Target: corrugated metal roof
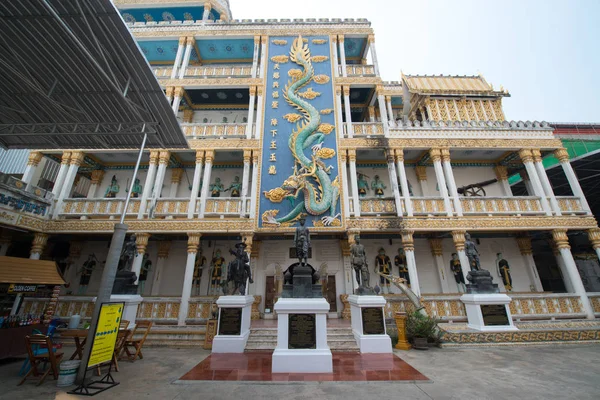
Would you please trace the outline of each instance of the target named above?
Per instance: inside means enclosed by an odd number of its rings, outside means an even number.
[[[64,284],[65,282],[58,272],[55,261],[35,260],[24,258],[10,257],[0,256],[0,283],[24,283],[37,284],[60,285]]]
[[[405,75],[404,78],[410,91],[421,92],[439,92],[464,93],[481,92],[488,93],[493,91],[492,86],[486,82],[484,78],[480,76],[420,76],[415,76]]]
[[[12,175],[13,174],[23,174],[25,170],[27,163],[29,155],[29,150],[24,149],[12,150],[6,150],[0,148],[0,172],[6,174]]]
[[[146,144],[151,148],[187,148],[188,144],[172,110],[150,67],[113,4],[108,0],[21,0],[0,2],[0,17],[2,21],[2,34],[0,40],[0,146],[11,148],[138,148],[141,143],[144,131],[151,133]]]

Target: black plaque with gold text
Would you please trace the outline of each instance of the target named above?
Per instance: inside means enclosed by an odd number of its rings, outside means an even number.
[[[374,335],[385,334],[384,320],[383,316],[383,312],[382,308],[378,307],[371,307],[367,308],[363,308],[362,311],[363,335]]]
[[[481,305],[482,316],[485,326],[506,326],[510,325],[507,313],[505,304],[491,304],[489,305]]]
[[[242,308],[221,308],[220,312],[219,331],[219,335],[241,335],[241,330]]]
[[[316,349],[316,319],[315,314],[289,314],[289,324],[288,331],[289,335],[288,340],[288,349]]]

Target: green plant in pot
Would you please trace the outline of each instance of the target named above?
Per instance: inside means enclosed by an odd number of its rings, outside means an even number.
[[[407,336],[413,339],[413,348],[421,350],[428,350],[428,339],[438,340],[438,330],[436,321],[432,318],[415,311],[415,312],[408,314],[406,325]]]

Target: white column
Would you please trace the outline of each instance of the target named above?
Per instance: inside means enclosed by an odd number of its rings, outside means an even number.
[[[356,158],[356,151],[352,149],[353,150],[348,150],[348,157],[350,168],[350,180],[352,189],[352,193],[354,208],[353,206],[354,212],[354,217],[360,217],[360,210],[361,212],[357,181]]]
[[[185,90],[181,87],[177,87],[174,91],[174,95],[172,107],[174,113],[176,117],[178,116],[179,108],[184,91]]]
[[[403,149],[395,149],[395,157],[397,172],[400,182],[400,186],[407,216],[412,217],[413,213],[412,198],[411,200],[410,193],[405,168],[404,162]]]
[[[542,163],[541,151],[534,149],[532,152],[535,168],[541,183],[544,192],[546,196],[550,198],[550,204],[552,209],[557,216],[561,216],[562,214],[559,204],[554,193],[550,182],[545,169]]]
[[[251,195],[250,214],[250,218],[256,218],[256,207],[258,199],[258,172],[259,174],[258,159],[259,153],[255,151],[252,155],[252,180]]]
[[[340,55],[340,61],[342,68],[342,75],[343,77],[347,77],[346,64],[346,59],[344,43],[344,36],[339,34],[338,39]]]
[[[436,177],[440,193],[443,198],[445,206],[447,216],[452,216],[453,214],[452,207],[447,189],[442,166],[441,159],[441,153],[440,149],[435,148],[430,150],[430,155],[433,162]]]
[[[341,90],[342,90],[340,86],[336,86],[336,97],[335,102],[336,112],[336,116],[337,122],[336,120],[338,136],[341,138],[344,138],[344,131],[342,103]]]
[[[579,198],[581,203],[582,209],[590,214],[590,207],[580,185],[577,177],[569,161],[569,156],[567,151],[564,147],[555,151],[555,156],[559,161],[561,165],[566,176],[574,196]]]
[[[254,39],[254,43],[253,62],[251,71],[251,75],[252,79],[257,77],[258,65],[259,58],[260,44],[260,36],[255,36]]]
[[[524,236],[526,237],[518,237],[516,238],[519,249],[522,256],[529,276],[533,286],[536,292],[544,292],[543,288],[532,253],[532,246],[530,237]]]
[[[346,123],[347,137],[349,138],[353,138],[353,130],[351,117],[350,96],[350,86],[345,86],[343,87],[344,97],[344,106],[346,119]],[[345,66],[344,69],[345,71]]]
[[[402,217],[403,215],[402,204],[402,200],[398,186],[398,179],[394,162],[394,157],[393,150],[390,150],[387,155],[388,174],[389,174],[390,183],[392,187],[397,212],[397,216]]]
[[[350,204],[349,199],[350,195],[348,182],[347,159],[347,155],[345,149],[340,153],[341,161],[341,169],[340,174],[342,178],[342,188],[343,192],[341,195],[343,200],[344,208],[344,217],[349,219],[350,215]]]
[[[389,125],[387,121],[388,120],[386,108],[385,103],[385,97],[383,93],[383,86],[378,86],[377,89],[377,96],[381,122],[383,126],[384,131],[384,135],[385,137],[389,137]]]
[[[333,35],[331,38],[331,47],[332,61],[334,68],[334,77],[339,77],[339,70],[338,53],[337,36]]]
[[[181,297],[181,301],[178,319],[178,325],[185,325],[185,321],[188,313],[189,305],[189,300],[191,295],[195,262],[201,235],[198,233],[188,233],[187,257],[182,292]]]
[[[465,284],[468,284],[467,276],[471,269],[470,268],[468,257],[466,256],[465,249],[465,231],[452,231],[453,239],[461,265],[461,269],[464,277]]]
[[[502,165],[497,165],[494,167],[494,171],[498,180],[502,188],[504,196],[509,197],[513,196],[512,190],[508,181],[508,172],[506,167]]]
[[[150,153],[149,166],[146,177],[145,183],[143,187],[142,196],[140,201],[140,205],[137,218],[142,219],[146,210],[147,206],[147,202],[151,194],[154,183],[156,172],[159,153],[158,151],[151,151]]]
[[[166,97],[170,105],[172,105],[172,103],[175,87],[166,87],[165,92]]]
[[[159,199],[161,196],[162,188],[164,181],[165,176],[170,157],[169,151],[160,151],[159,156],[159,163],[155,181],[154,186],[151,197],[154,200]]]
[[[194,175],[190,197],[190,201],[188,207],[188,219],[193,218],[196,212],[196,205],[200,183],[201,176],[203,167],[204,157],[204,151],[198,150],[196,153],[196,163],[194,173]]]
[[[179,79],[183,79],[185,77],[187,66],[188,68],[191,56],[191,54],[192,50],[195,43],[195,41],[194,37],[187,37],[185,54],[183,59],[181,68],[179,72]]]
[[[70,164],[64,182],[54,209],[54,217],[56,217],[60,211],[64,199],[68,198],[71,192],[79,167],[83,161],[84,155],[82,152],[72,152],[71,157]]]
[[[205,211],[206,207],[206,203],[208,196],[209,189],[212,169],[212,165],[214,158],[214,151],[208,149],[205,153],[205,162],[203,182],[202,190],[201,195],[201,201],[199,213],[199,218],[204,218]]]
[[[532,185],[528,174],[526,170],[522,169],[521,171],[520,169],[519,175],[520,175],[524,185],[525,185],[526,191],[528,196],[534,196],[536,195]]]
[[[55,181],[52,193],[56,199],[60,192],[62,188],[69,166],[71,154],[70,152],[63,152],[60,168]]]
[[[27,184],[25,188],[29,188],[33,184],[31,181],[42,158],[42,153],[38,152],[30,152],[26,168],[22,177],[21,181]]]
[[[256,125],[255,138],[259,140],[262,136],[263,124],[264,120],[263,109],[263,88],[258,86],[257,91],[257,104]]]
[[[593,228],[587,230],[589,240],[599,259],[600,259],[600,229],[598,228]]]
[[[375,72],[376,76],[380,76],[379,69],[377,55],[375,45],[374,34],[373,36],[372,34],[368,36],[368,40],[371,54]]]
[[[101,185],[105,172],[104,170],[94,170],[91,174],[91,183],[90,187],[88,191],[87,198],[91,199],[96,197],[98,187]]]
[[[548,201],[543,189],[539,178],[534,165],[533,164],[533,158],[531,150],[527,149],[523,149],[518,152],[529,176],[535,195],[535,196],[540,197],[542,207],[545,212],[547,216],[551,216],[552,214]]]
[[[136,233],[136,252],[134,260],[132,264],[132,270],[136,275],[136,279],[135,284],[137,285],[139,281],[139,277],[144,257],[146,251],[149,238],[151,234],[145,233]]]
[[[429,239],[432,255],[435,261],[436,267],[440,281],[441,288],[443,293],[448,293],[450,292],[447,275],[446,265],[443,256],[443,252],[442,239],[434,238]]]
[[[177,198],[177,194],[178,190],[184,171],[182,168],[177,168],[172,170],[171,179],[171,184],[169,196],[171,198]]]
[[[422,194],[423,197],[427,197],[429,195],[429,191],[427,183],[427,170],[425,166],[416,166],[415,168],[415,172],[420,185],[421,190]]]
[[[244,150],[243,157],[243,167],[242,184],[242,188],[240,196],[242,203],[240,209],[240,217],[246,217],[246,202],[248,194],[248,190],[250,174],[251,150]]]
[[[256,86],[250,86],[249,91],[249,108],[247,120],[246,135],[246,139],[250,139],[254,136],[252,131],[254,120],[255,103],[256,95]]]
[[[30,252],[30,257],[28,258],[35,260],[39,260],[42,253],[47,243],[48,235],[44,233],[35,233],[33,238],[32,245]]]
[[[395,127],[396,124],[395,123],[393,114],[393,110],[391,100],[391,96],[385,96],[386,106],[388,119],[390,127]]]
[[[202,19],[203,21],[207,21],[209,18],[212,7],[211,3],[209,2],[205,2],[204,5],[203,17]]]
[[[566,232],[566,229],[556,229],[552,231],[553,238],[560,252],[564,262],[566,271],[570,279],[574,289],[574,292],[580,297],[581,303],[586,314],[587,319],[595,319],[593,308],[582,281],[574,259],[572,255],[571,250]]]
[[[414,252],[414,242],[413,235],[414,231],[405,230],[401,232],[402,238],[402,243],[407,263],[407,267],[410,279],[411,285],[411,289],[417,297],[421,296],[420,288]]]
[[[161,279],[165,268],[167,264],[167,260],[169,256],[169,252],[171,244],[171,241],[158,241],[158,256],[157,263],[156,267],[154,271],[151,292],[151,296],[156,296],[160,294],[160,289]]]
[[[261,39],[261,46],[260,67],[260,78],[263,79],[265,78],[268,61],[266,57],[267,57],[267,41],[268,37],[264,35]],[[260,113],[259,116],[260,118]]]
[[[442,163],[446,181],[449,187],[450,192],[454,205],[454,209],[457,216],[462,216],[463,214],[462,207],[457,189],[456,184],[451,165],[450,158],[450,153],[448,148],[442,148],[441,151],[442,159]]]
[[[176,58],[173,67],[170,79],[174,79],[177,77],[177,73],[183,54],[184,46],[186,41],[186,37],[180,37],[179,40],[178,51],[177,49]]]
[[[559,250],[554,242],[552,242],[553,254],[554,255],[561,274],[562,279],[567,293],[574,293],[575,291],[570,279],[569,275],[567,272],[565,264],[563,259]]]

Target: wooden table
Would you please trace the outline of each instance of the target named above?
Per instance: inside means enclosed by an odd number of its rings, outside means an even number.
[[[60,333],[61,338],[73,338],[75,343],[76,349],[72,356],[71,356],[69,360],[77,359],[81,360],[83,356],[83,351],[87,338],[90,329],[61,329],[57,331]],[[120,329],[118,335],[117,340],[115,344],[115,353],[117,356],[121,352],[122,346],[125,342],[123,338],[128,336],[131,331],[130,329]],[[117,372],[119,367],[116,364]],[[116,362],[116,356],[115,359]]]

